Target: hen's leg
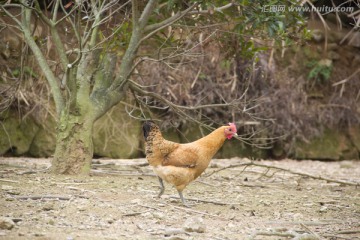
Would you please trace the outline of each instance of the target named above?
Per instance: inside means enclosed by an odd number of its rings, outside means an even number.
[[[160,191],[158,195],[159,199],[161,197],[164,192],[165,189],[163,181],[160,177],[158,177],[160,185]]]
[[[189,208],[192,206],[186,203],[182,193],[182,191],[178,190],[178,193],[181,200],[184,206]]]

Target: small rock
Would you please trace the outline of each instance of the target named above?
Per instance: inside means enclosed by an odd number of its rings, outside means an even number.
[[[1,189],[6,191],[11,190],[15,189],[14,188],[13,186],[7,185],[3,185],[2,184]]]
[[[41,237],[45,236],[45,234],[40,232],[38,232],[34,233],[34,236],[37,237]]]
[[[190,218],[186,220],[183,227],[186,232],[191,232],[204,233],[206,228],[204,222],[203,218],[199,217],[194,217],[196,218]]]
[[[296,221],[300,221],[304,218],[303,214],[299,213],[295,213],[293,216],[293,220]]]
[[[141,216],[148,218],[152,216],[153,215],[149,212],[144,212],[146,213],[142,213]]]
[[[42,208],[43,211],[47,211],[54,210],[54,204],[50,202],[47,202]]]
[[[161,199],[169,199],[172,197],[170,195],[164,194],[161,196]],[[174,199],[173,197],[172,199]]]
[[[8,194],[13,195],[20,195],[21,192],[15,189],[14,190],[8,191],[7,192]]]
[[[9,230],[13,228],[15,225],[15,224],[11,218],[1,217],[0,218],[0,229],[5,229]]]
[[[107,221],[107,223],[112,224],[114,223],[114,219],[113,218],[109,218],[105,221]]]
[[[165,215],[163,213],[159,212],[154,212],[152,213],[154,218],[159,219],[159,220],[164,219]]]
[[[325,212],[329,209],[325,206],[322,206],[319,211],[320,212]]]
[[[142,200],[140,199],[135,199],[131,200],[131,203],[136,204],[138,204],[142,202]]]
[[[82,205],[80,206],[78,206],[77,209],[79,211],[85,211],[86,210],[86,206]]]
[[[270,206],[271,205],[270,202],[266,201],[262,199],[258,201],[260,202],[259,203],[263,204],[265,206]]]
[[[248,216],[252,217],[255,216],[255,210],[249,210],[249,212]]]
[[[231,222],[227,224],[227,227],[232,228],[236,227],[237,226],[233,223]]]
[[[85,230],[86,228],[86,226],[84,225],[79,225],[78,228],[80,230]]]
[[[18,190],[12,186],[8,185],[2,185],[1,189],[5,191],[7,193],[13,195],[20,195],[20,194],[19,190]]]
[[[167,237],[172,235],[183,234],[185,233],[184,229],[178,228],[168,228],[166,229],[165,230],[164,235]]]
[[[170,201],[171,203],[175,203],[179,202],[179,199],[173,198],[171,198]]]
[[[239,208],[237,206],[233,205],[231,205],[230,208],[232,210],[239,210]]]

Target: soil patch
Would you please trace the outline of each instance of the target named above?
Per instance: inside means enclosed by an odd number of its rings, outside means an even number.
[[[50,159],[8,158],[0,158],[0,227],[2,220],[13,226],[0,230],[0,239],[193,239],[300,239],[305,236],[309,239],[360,239],[360,192],[359,187],[325,181],[297,175],[284,171],[251,166],[233,167],[220,170],[231,164],[240,164],[248,159],[231,159],[213,160],[210,166],[203,175],[184,190],[184,196],[193,206],[189,208],[183,207],[174,188],[167,184],[165,193],[160,199],[156,197],[159,190],[159,183],[145,159],[127,160],[96,160],[91,176],[58,176],[47,173],[43,170],[50,166]],[[360,183],[360,162],[353,161],[331,162],[282,160],[283,161],[257,161],[260,163],[338,180]]]

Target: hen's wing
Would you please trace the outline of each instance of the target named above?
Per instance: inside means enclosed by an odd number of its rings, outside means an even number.
[[[197,164],[199,157],[196,149],[189,147],[189,145],[184,145],[180,144],[176,149],[164,157],[164,159],[162,165],[167,166],[172,166],[188,168],[194,168]]]

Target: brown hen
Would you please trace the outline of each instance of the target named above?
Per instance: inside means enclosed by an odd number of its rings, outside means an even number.
[[[235,124],[230,122],[228,126],[223,126],[216,129],[208,135],[200,139],[190,143],[182,144],[177,143],[164,139],[158,126],[153,121],[146,121],[143,125],[143,131],[146,145],[145,149],[146,157],[149,163],[158,177],[160,184],[160,189],[159,198],[164,192],[164,187],[163,180],[175,186],[179,194],[181,201],[187,207],[182,192],[187,185],[201,175],[203,171],[207,168],[211,159],[221,147],[226,139],[230,139],[234,136],[237,136],[237,132]]]

